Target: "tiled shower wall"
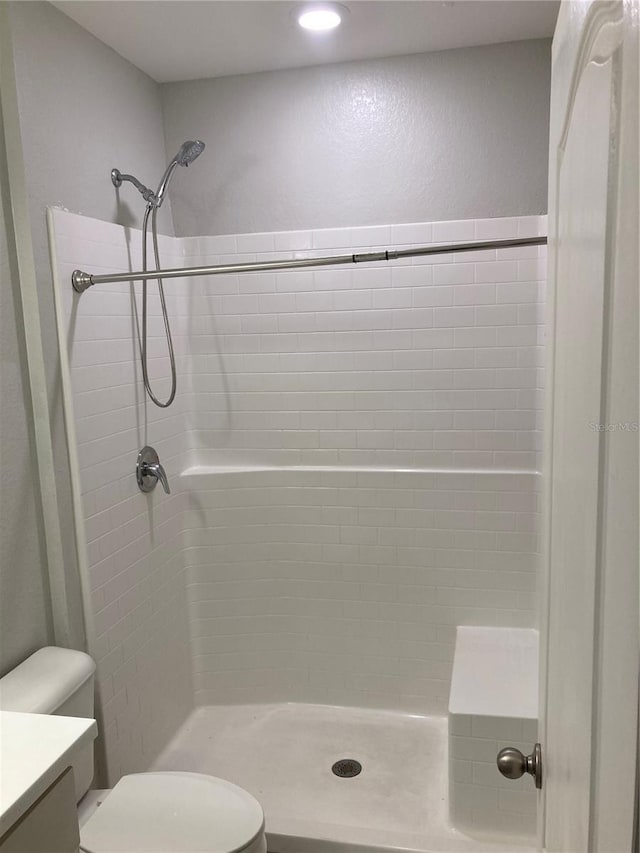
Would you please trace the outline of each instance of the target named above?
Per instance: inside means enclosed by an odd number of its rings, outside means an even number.
[[[95,649],[111,738],[106,741],[113,767],[142,766],[192,699],[184,628],[189,621],[196,702],[307,700],[441,712],[445,709],[456,624],[533,625],[540,416],[544,251],[536,248],[511,249],[357,267],[193,279],[166,283],[178,357],[178,401],[167,411],[144,405],[136,361],[130,285],[104,285],[72,300],[66,283],[73,267],[127,269],[137,266],[138,233],[55,211],[58,266],[72,343],[71,359],[96,626]],[[164,240],[160,250],[166,266],[346,253],[380,247],[537,234],[545,222],[528,218]],[[158,447],[176,496],[141,496],[131,478],[137,450],[146,440]],[[162,671],[159,637],[176,652],[171,678],[181,682],[163,690],[166,726],[155,733],[156,691],[141,688],[140,678]],[[154,298],[154,376],[167,376],[168,367]],[[158,664],[149,666],[130,638],[133,631]],[[171,610],[172,640],[162,621]],[[143,747],[129,753],[131,739]]]
[[[198,703],[295,700],[389,707],[437,713],[446,711],[456,624],[533,626],[536,621],[535,586],[537,496],[540,438],[545,251],[535,246],[339,268],[204,278],[190,291],[192,332],[191,472],[185,481],[189,492],[185,534],[196,695]],[[193,264],[270,259],[289,251],[300,257],[400,246],[536,235],[545,224],[537,217],[185,239],[185,249]]]
[[[196,461],[222,465],[251,463],[533,470],[539,467],[542,308],[545,273],[544,248],[524,247],[356,266],[208,278],[190,288],[193,360],[192,442]],[[370,251],[383,247],[537,235],[543,224],[537,216],[521,218],[184,239],[187,258],[195,264],[270,259],[290,250],[295,257]]]
[[[456,625],[533,626],[535,621],[537,475],[529,473],[328,468],[254,469],[187,474],[186,555],[197,703],[303,701],[387,708],[426,713],[446,713]]]
[[[122,774],[146,768],[193,706],[188,623],[181,535],[184,496],[175,487],[170,497],[158,490],[147,496],[138,491],[134,471],[138,450],[147,443],[155,445],[174,483],[186,448],[184,425],[186,397],[180,393],[171,409],[159,409],[145,401],[139,364],[135,305],[129,283],[97,288],[79,298],[70,287],[71,272],[78,267],[97,272],[124,271],[139,267],[141,232],[53,209],[50,221],[50,238],[56,254],[58,313],[64,328],[71,374],[88,564],[87,593],[89,600],[89,651],[97,662],[98,711],[102,738],[99,754],[107,775],[97,784],[114,783]],[[156,297],[150,300],[149,345],[151,383],[161,400],[168,395],[168,362]],[[188,380],[184,373],[186,340],[179,319],[172,328],[182,392]],[[168,265],[183,263],[175,239],[162,237],[159,248]],[[166,291],[170,315],[180,317],[179,299],[183,291],[182,283]]]

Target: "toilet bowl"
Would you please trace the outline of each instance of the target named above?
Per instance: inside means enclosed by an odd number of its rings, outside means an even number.
[[[124,775],[81,829],[80,850],[84,853],[189,853],[196,850],[211,853],[230,853],[235,850],[244,853],[266,853],[263,812],[258,802],[244,790],[224,780],[202,774],[181,772],[150,773]]]
[[[230,782],[204,774],[184,772],[148,772],[123,776],[80,828],[80,853],[267,853],[263,809],[252,795]],[[0,709],[30,713],[57,714],[67,716],[93,717],[93,687],[95,664],[89,655],[73,650],[48,647],[38,651],[0,680]],[[93,746],[79,748],[72,760],[78,802],[89,790],[93,774]]]

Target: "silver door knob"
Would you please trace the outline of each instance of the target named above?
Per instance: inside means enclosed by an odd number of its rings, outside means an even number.
[[[531,755],[526,756],[518,749],[514,747],[508,747],[501,750],[497,756],[497,766],[501,774],[507,778],[513,780],[521,778],[526,772],[534,777],[536,788],[540,789],[542,786],[542,764],[541,747],[539,743],[535,743],[534,747]]]
[[[160,481],[166,493],[170,495],[170,489],[165,470],[159,460],[158,454],[153,447],[145,446],[138,454],[136,469],[136,477],[140,490],[146,493],[152,491],[156,486],[158,481]]]

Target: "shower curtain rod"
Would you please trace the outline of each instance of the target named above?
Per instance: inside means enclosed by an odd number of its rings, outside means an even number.
[[[484,241],[421,247],[323,257],[220,265],[98,275],[94,275],[80,270],[75,270],[72,274],[72,285],[74,290],[80,293],[97,284],[199,276],[285,270],[345,264],[354,264],[396,260],[405,258],[491,249],[543,245],[547,245],[547,237],[537,237]]]

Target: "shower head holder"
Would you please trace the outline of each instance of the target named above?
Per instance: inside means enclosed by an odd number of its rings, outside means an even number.
[[[142,184],[135,176],[121,173],[116,167],[111,170],[111,180],[115,188],[120,188],[125,181],[130,182],[135,186],[149,205],[154,206],[158,206],[156,196],[151,189]]]

